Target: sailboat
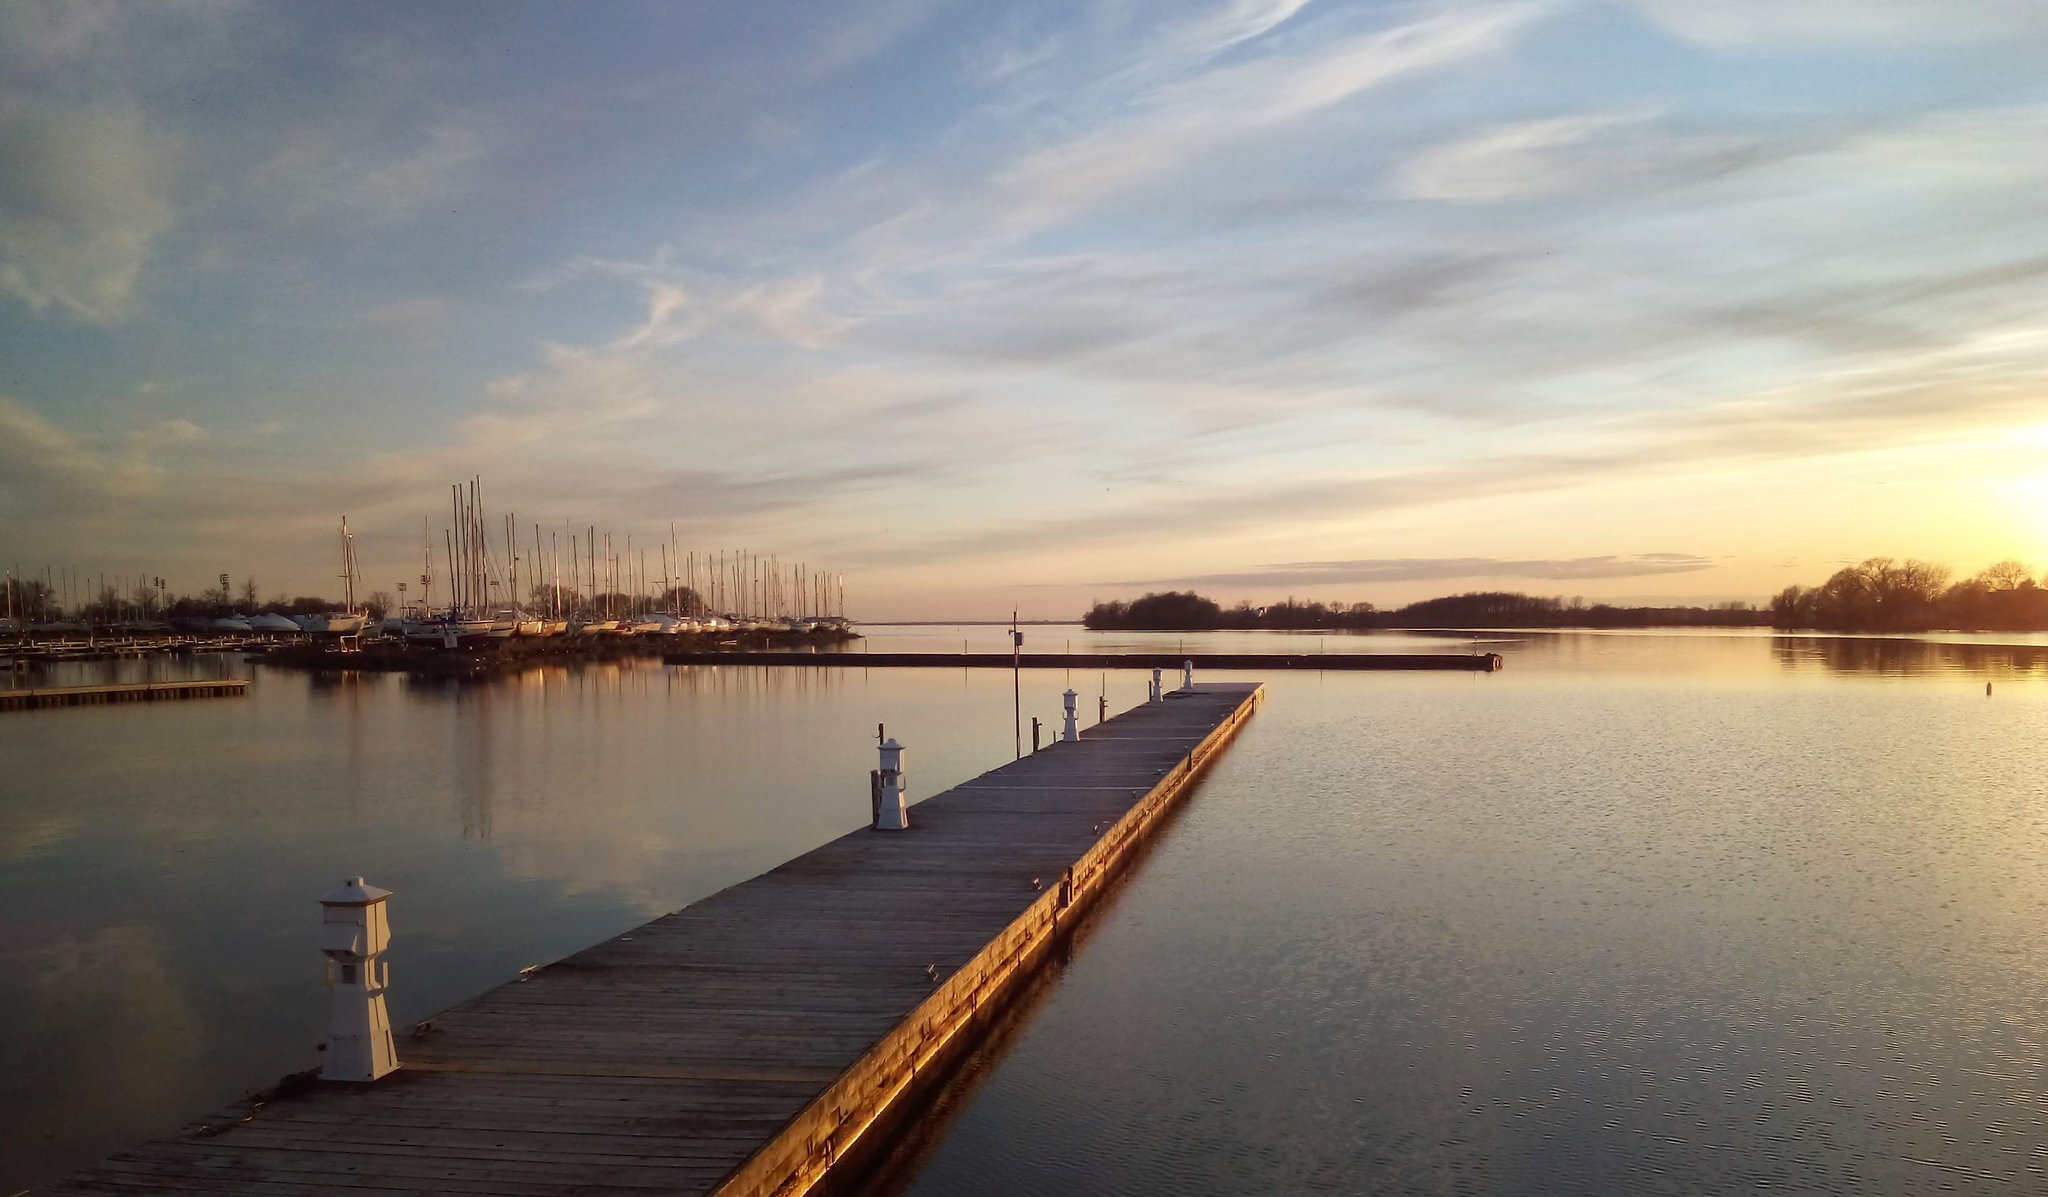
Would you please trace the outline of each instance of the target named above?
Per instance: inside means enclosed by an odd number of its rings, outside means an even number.
[[[422,596],[417,609],[417,617],[401,620],[401,629],[407,642],[416,646],[447,648],[468,647],[487,639],[491,628],[491,621],[470,618],[458,602],[451,600],[448,606],[437,612],[432,607],[432,590],[434,574],[431,538],[427,523],[423,518],[423,551]],[[450,584],[453,588],[459,580],[454,567],[451,542]]]
[[[314,635],[352,638],[360,636],[366,627],[369,619],[367,610],[358,610],[355,597],[356,559],[352,535],[347,528],[345,515],[341,520],[340,535],[344,589],[343,611],[296,617],[295,622],[305,631]]]

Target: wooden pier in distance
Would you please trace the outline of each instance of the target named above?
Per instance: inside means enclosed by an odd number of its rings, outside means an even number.
[[[1062,669],[1179,669],[1190,660],[1198,671],[1233,670],[1384,671],[1431,670],[1490,672],[1501,670],[1504,659],[1498,654],[1299,653],[1295,654],[1255,653],[1251,654],[1158,652],[1023,654],[1014,661],[1009,653],[935,653],[836,651],[814,652],[738,651],[681,651],[662,654],[665,663],[676,665],[733,665],[877,668],[991,668]]]
[[[0,711],[14,711],[93,704],[239,696],[245,694],[249,686],[248,679],[224,679],[27,689],[0,689]]]
[[[894,1127],[928,1097],[1121,868],[1141,840],[1254,712],[1264,693],[1258,682],[1220,682],[1176,691],[910,807],[909,831],[859,829],[765,873],[441,1013],[397,1041],[402,1069],[374,1085],[323,1085],[221,1115],[192,1137],[147,1143],[60,1183],[56,1193],[200,1192],[300,1197],[309,1194],[504,1194],[513,1197],[646,1193],[797,1197],[825,1181],[851,1179],[888,1149]],[[849,778],[849,803],[865,811],[860,778]]]

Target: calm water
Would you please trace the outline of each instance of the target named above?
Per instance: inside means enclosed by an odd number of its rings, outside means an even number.
[[[938,1133],[910,1194],[1450,1193],[2039,1192],[2048,1189],[2048,1101],[2041,1095],[2048,1023],[2048,698],[2036,652],[1717,637],[1539,637],[1494,678],[1280,676],[1268,702],[1068,966],[1053,992]]]
[[[2042,1188],[2048,1112],[2039,1094],[2048,1006],[2048,799],[2037,747],[2048,727],[2048,648],[1749,635],[1493,635],[1475,637],[1510,659],[1501,675],[1278,675],[1268,704],[1103,917],[1022,1031],[935,1129],[913,1193],[1722,1191],[2022,1191]],[[910,744],[914,793],[928,794],[1009,758],[1010,679],[999,671],[697,671],[646,666],[547,671],[485,685],[442,686],[383,676],[332,682],[258,669],[249,699],[0,715],[0,1144],[0,1194],[187,1121],[315,1060],[324,1014],[315,897],[350,872],[395,889],[394,1017],[404,1023],[772,865],[863,822],[875,722]],[[1002,629],[878,629],[874,647],[1001,647]],[[1026,648],[1165,644],[1179,639],[1030,628]],[[1325,651],[1465,648],[1473,639],[1329,636]],[[1142,697],[1141,675],[1076,674],[1071,683],[1121,709]],[[1025,711],[1053,718],[1066,677],[1026,674]],[[1203,647],[1301,646],[1304,638],[1239,634]],[[84,681],[79,667],[37,683]]]

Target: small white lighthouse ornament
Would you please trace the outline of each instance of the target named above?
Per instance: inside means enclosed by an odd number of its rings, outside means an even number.
[[[333,993],[326,1059],[320,1074],[324,1080],[372,1082],[397,1069],[398,1063],[384,998],[388,983],[388,963],[379,958],[388,948],[387,900],[392,891],[366,885],[361,877],[349,879],[320,899],[323,909],[320,947],[329,959],[329,980]]]

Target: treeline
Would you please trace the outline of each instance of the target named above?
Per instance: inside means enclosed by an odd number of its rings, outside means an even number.
[[[1194,592],[1149,593],[1137,600],[1096,603],[1083,618],[1086,627],[1103,630],[1335,629],[1459,627],[1719,627],[1772,626],[1780,629],[1849,632],[2000,631],[2048,631],[2048,578],[2037,578],[2022,562],[2002,561],[1965,580],[1951,582],[1949,568],[1921,561],[1873,558],[1839,570],[1819,586],[1789,586],[1762,609],[1738,601],[1710,606],[1624,607],[1509,592],[1472,592],[1429,599],[1384,611],[1366,602],[1334,603],[1288,601],[1260,608],[1244,602],[1228,609]]]
[[[61,623],[105,627],[128,623],[145,623],[270,614],[289,616],[332,612],[341,609],[341,603],[318,596],[275,597],[266,602],[259,598],[256,580],[248,577],[237,591],[218,585],[194,595],[174,594],[143,579],[80,589],[83,593],[70,592],[39,579],[7,577],[0,585],[0,618],[28,625]],[[389,595],[380,591],[372,594],[364,605],[374,617],[394,606]]]
[[[1430,599],[1383,611],[1368,602],[1330,604],[1290,600],[1261,608],[1245,602],[1228,609],[1194,592],[1150,593],[1136,600],[1097,603],[1084,615],[1083,624],[1095,630],[1351,629],[1451,627],[1720,627],[1763,626],[1772,614],[1745,603],[1729,603],[1708,607],[1621,607],[1510,592],[1473,592]]]
[[[1772,624],[1780,629],[1858,632],[1983,631],[2048,631],[2048,591],[2022,562],[2003,561],[1968,579],[1950,584],[1950,569],[1921,561],[1874,558],[1840,570],[1817,587],[1789,586],[1771,601]]]

